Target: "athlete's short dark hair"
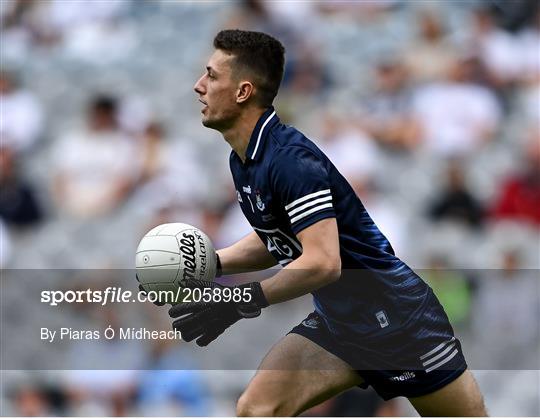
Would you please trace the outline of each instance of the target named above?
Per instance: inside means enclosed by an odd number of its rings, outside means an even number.
[[[224,51],[233,55],[233,68],[234,72],[240,75],[244,75],[246,71],[254,78],[253,80],[258,92],[256,99],[259,104],[264,107],[268,107],[272,105],[273,100],[277,94],[283,77],[285,48],[279,41],[266,33],[238,30],[222,30],[215,36],[213,44],[215,48]]]

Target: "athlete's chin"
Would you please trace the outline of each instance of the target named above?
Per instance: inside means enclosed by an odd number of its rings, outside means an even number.
[[[202,121],[202,125],[208,128],[213,128],[215,127],[215,123],[210,119],[209,118],[203,117],[201,123]]]
[[[206,115],[203,115],[202,121],[202,125],[208,128],[219,130],[223,123],[222,121],[214,118],[212,118]]]
[[[203,126],[222,132],[230,127],[234,124],[236,115],[228,114],[230,113],[209,114],[207,109],[202,117],[202,122]]]

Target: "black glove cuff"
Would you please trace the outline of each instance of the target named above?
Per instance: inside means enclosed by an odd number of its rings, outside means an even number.
[[[253,285],[253,289],[255,289],[257,294],[257,299],[259,306],[259,307],[264,308],[269,306],[269,304],[263,291],[261,284],[258,282],[254,282]]]
[[[222,275],[222,267],[220,259],[219,254],[216,253],[216,277],[221,277]]]
[[[241,302],[235,304],[236,311],[241,317],[246,318],[253,318],[259,316],[261,313],[261,309],[266,307],[269,305],[263,292],[260,283],[256,282],[241,285],[233,288],[238,288],[244,290],[248,289],[251,297],[249,301],[246,300],[246,295],[242,293],[243,298]]]
[[[245,288],[249,288],[252,298],[250,303],[255,305],[259,308],[264,308],[270,305],[269,304],[265,296],[260,283],[258,282],[251,282],[253,283],[246,284],[241,287]]]

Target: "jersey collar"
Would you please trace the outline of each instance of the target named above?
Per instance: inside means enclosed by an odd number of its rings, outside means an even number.
[[[273,107],[269,107],[259,119],[252,133],[246,152],[246,158],[255,161],[262,155],[263,143],[271,127],[277,123],[279,119]]]

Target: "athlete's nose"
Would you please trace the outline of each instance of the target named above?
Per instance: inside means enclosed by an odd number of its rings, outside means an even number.
[[[193,88],[194,88],[194,91],[200,95],[204,94],[204,89],[202,81],[203,81],[204,77],[204,75],[200,77],[200,78],[195,84]]]

